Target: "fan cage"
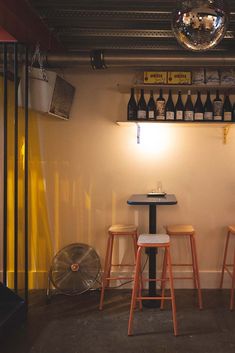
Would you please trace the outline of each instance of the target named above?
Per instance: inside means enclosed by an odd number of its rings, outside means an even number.
[[[64,247],[53,257],[48,276],[48,280],[49,280],[47,293],[50,293],[50,284],[61,293],[68,295],[76,295],[81,294],[95,287],[95,284],[99,282],[101,271],[101,266],[100,259],[94,248],[84,243],[73,243]]]

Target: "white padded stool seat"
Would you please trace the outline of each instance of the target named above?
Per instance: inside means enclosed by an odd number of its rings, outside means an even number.
[[[112,225],[108,230],[109,232],[116,233],[123,233],[123,234],[127,233],[131,233],[137,231],[137,227],[134,225],[128,225],[118,224],[116,225]]]
[[[170,242],[170,239],[168,235],[166,234],[143,234],[139,236],[137,244],[138,246],[142,246],[148,244],[149,244],[154,246],[156,244],[166,244]]]

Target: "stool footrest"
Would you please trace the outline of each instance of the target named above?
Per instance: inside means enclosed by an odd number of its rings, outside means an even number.
[[[106,277],[106,280],[123,280],[132,279],[133,281],[133,277]]]
[[[189,264],[172,264],[172,266],[191,266],[192,268],[193,264],[191,263]]]
[[[136,265],[134,264],[111,264],[112,267],[123,267],[121,266],[126,267],[133,267]]]
[[[154,279],[148,279],[150,278],[145,279],[147,278],[143,279],[142,277],[142,281],[145,282],[161,282],[166,280],[164,279],[159,279],[161,278]],[[169,280],[168,278],[167,280]]]
[[[168,296],[166,297],[167,296],[161,297],[163,296],[153,297],[138,297],[140,296],[136,297],[136,300],[160,300],[165,299],[169,300],[167,299],[171,300],[172,299],[171,295],[169,298]]]
[[[186,279],[187,280],[192,279],[193,281],[194,277],[173,277],[173,280],[177,279],[175,280],[180,279]],[[166,277],[166,280],[169,280],[169,277]]]

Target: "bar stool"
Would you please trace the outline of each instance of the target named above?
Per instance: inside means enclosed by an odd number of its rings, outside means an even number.
[[[164,234],[144,234],[139,236],[137,246],[138,244],[134,282],[132,293],[129,321],[128,328],[128,335],[132,335],[132,328],[134,312],[137,300],[141,302],[144,300],[161,300],[162,306],[164,300],[167,299],[171,300],[174,332],[175,336],[178,334],[177,326],[176,313],[175,297],[174,292],[173,279],[171,263],[170,248],[170,239],[168,235]],[[170,296],[166,297],[162,294],[159,298],[159,296],[151,297],[141,296],[141,292],[139,291],[141,284],[141,255],[142,249],[149,248],[162,248],[165,250],[166,266],[166,270],[168,266],[169,273],[170,289]],[[152,279],[152,281],[164,281],[167,279]]]
[[[179,264],[172,263],[172,267],[177,267],[178,266],[182,267],[191,266],[192,268],[192,277],[174,277],[174,279],[193,279],[194,283],[194,288],[197,288],[199,309],[201,310],[203,307],[202,302],[202,298],[199,273],[197,255],[196,248],[195,235],[195,231],[192,225],[173,225],[169,226],[166,226],[166,229],[167,233],[170,237],[173,236],[179,237],[180,236],[187,236],[190,240],[191,249],[192,263],[188,264],[183,263]],[[163,277],[164,275],[164,267],[163,269]]]
[[[234,297],[235,277],[235,250],[234,248],[233,259],[233,264],[227,263],[227,257],[230,235],[235,235],[235,227],[233,224],[232,226],[228,226],[227,238],[226,239],[224,254],[222,269],[221,280],[220,284],[220,288],[222,288],[224,276],[224,272],[226,271],[228,273],[232,280],[231,292],[230,297],[230,310],[233,310],[234,308]],[[232,272],[231,269],[230,269],[232,266]]]
[[[110,280],[129,280],[134,278],[130,277],[111,276],[111,270],[113,266],[118,267],[135,267],[135,262],[132,264],[112,264],[112,256],[113,252],[114,238],[122,236],[127,237],[127,236],[132,238],[134,250],[134,259],[136,261],[137,243],[138,238],[137,233],[137,227],[133,225],[126,225],[119,224],[113,225],[108,229],[108,234],[109,234],[106,253],[105,258],[104,270],[102,280],[101,294],[99,308],[102,311],[103,305],[105,288],[109,287],[110,283]]]

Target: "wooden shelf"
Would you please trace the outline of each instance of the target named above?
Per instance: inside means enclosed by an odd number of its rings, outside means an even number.
[[[171,120],[153,121],[138,120],[134,121],[116,121],[116,125],[117,124],[120,126],[132,126],[135,124],[139,124],[137,125],[144,124],[162,124],[181,125],[186,125],[184,126],[195,125],[214,126],[224,126],[231,125],[235,124],[235,121],[227,121],[229,122],[223,121],[169,121]]]
[[[211,94],[215,94],[217,89],[221,93],[235,93],[235,85],[208,85],[204,84],[198,85],[193,84],[191,85],[170,85],[142,84],[137,83],[125,85],[117,84],[117,87],[120,93],[130,93],[131,86],[135,89],[138,94],[142,88],[148,93],[151,89],[156,94],[159,90],[161,88],[165,94],[170,88],[175,94],[179,91],[185,93],[190,89],[192,94],[196,94],[198,90],[202,93],[205,93],[209,90]],[[227,142],[227,137],[230,129],[233,124],[235,124],[235,121],[183,121],[161,120],[157,121],[137,120],[135,121],[117,121],[116,123],[120,126],[126,127],[136,125],[137,127],[137,143],[139,143],[140,127],[144,124],[168,124],[176,126],[199,126],[222,127],[223,131],[223,141],[225,145]]]
[[[199,85],[194,85],[196,84],[188,85],[166,85],[168,84],[162,85],[142,84],[124,85],[118,84],[117,86],[120,93],[130,93],[130,91],[131,87],[135,88],[137,92],[141,89],[145,89],[145,92],[149,92],[151,90],[155,91],[153,92],[158,92],[160,88],[163,89],[163,93],[166,90],[172,89],[173,92],[178,92],[179,90],[183,92],[188,92],[186,91],[191,90],[192,93],[197,93],[195,92],[200,91],[201,93],[205,93],[209,90],[212,93],[216,93],[217,88],[220,92],[220,93],[224,92],[228,92],[230,93],[235,92],[235,85],[205,85],[207,84]]]

